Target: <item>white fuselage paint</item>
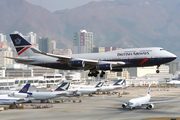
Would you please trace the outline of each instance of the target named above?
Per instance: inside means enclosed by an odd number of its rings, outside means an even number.
[[[129,107],[136,107],[144,105],[142,104],[147,104],[150,100],[151,96],[149,94],[143,97],[136,98],[129,100]]]
[[[15,103],[21,103],[26,101],[24,99],[20,99],[22,100],[20,101],[19,102],[20,98],[10,97],[6,94],[7,95],[0,95],[0,105],[11,105]]]
[[[43,100],[50,99],[62,96],[65,96],[67,92],[65,91],[61,91],[63,92],[32,92],[32,95],[29,97],[27,97],[31,100]]]

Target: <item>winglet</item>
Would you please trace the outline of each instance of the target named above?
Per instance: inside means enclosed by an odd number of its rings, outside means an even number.
[[[28,83],[18,92],[21,93],[27,93],[28,90],[30,86],[30,83]]]

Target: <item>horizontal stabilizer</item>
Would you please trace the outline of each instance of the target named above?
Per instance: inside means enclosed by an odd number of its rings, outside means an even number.
[[[32,59],[28,59],[16,57],[5,57],[7,58],[16,60],[24,62],[34,62],[36,60]]]

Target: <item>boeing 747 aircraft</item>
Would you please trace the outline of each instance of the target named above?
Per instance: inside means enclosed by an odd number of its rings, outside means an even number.
[[[58,55],[47,53],[45,53],[39,50],[32,45],[18,34],[10,34],[10,36],[12,40],[19,57],[8,57],[6,58],[14,59],[16,62],[26,64],[51,68],[67,70],[88,70],[90,71],[88,75],[88,76],[92,76],[96,77],[99,73],[101,70],[100,77],[104,76],[106,70],[122,72],[122,68],[133,67],[158,66],[157,67],[157,71],[155,72],[159,73],[158,67],[162,64],[164,64],[173,61],[176,57],[177,56],[159,47],[140,48],[136,48],[117,50],[108,52],[100,53],[77,54],[67,55]]]

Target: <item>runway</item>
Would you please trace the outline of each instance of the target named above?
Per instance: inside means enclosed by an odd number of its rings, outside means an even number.
[[[137,108],[132,111],[131,112],[128,108],[124,109],[121,107],[122,103],[113,101],[104,100],[102,95],[95,95],[95,96],[88,98],[81,98],[82,102],[80,103],[64,102],[66,103],[57,103],[53,104],[54,108],[40,109],[33,109],[29,106],[24,109],[13,109],[5,111],[1,111],[0,113],[1,119],[10,120],[15,120],[24,119],[29,120],[34,119],[39,120],[43,119],[44,120],[50,120],[48,119],[55,120],[88,120],[141,120],[146,118],[165,117],[170,117],[174,118],[176,117],[180,117],[180,102],[166,103],[154,104],[154,108],[150,110],[144,109],[146,108],[145,106],[141,108]],[[158,88],[152,88],[151,96],[153,97],[154,96],[151,101],[158,100],[173,99],[171,98],[179,99],[180,88],[172,88],[160,89],[163,91],[158,91]],[[126,91],[131,93],[128,95],[124,95],[120,98],[119,99],[117,95],[112,95],[110,96],[104,95],[106,98],[117,99],[128,100],[132,98],[139,97],[138,94],[145,95],[146,95],[147,89],[148,88],[129,88],[127,89],[123,89],[123,91]],[[78,98],[73,98],[76,99]]]

